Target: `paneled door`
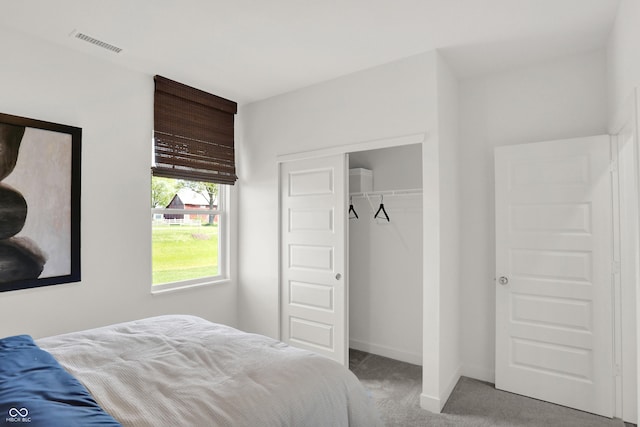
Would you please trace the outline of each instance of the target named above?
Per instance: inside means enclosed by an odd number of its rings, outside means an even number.
[[[609,417],[613,415],[612,237],[612,197],[609,136],[592,137],[501,147],[495,149],[496,211],[496,388]]]
[[[348,362],[347,308],[346,233],[347,162],[345,154],[332,156],[284,162],[280,164],[280,230],[281,248],[280,261],[281,317],[281,338],[284,342],[322,354],[344,365]]]

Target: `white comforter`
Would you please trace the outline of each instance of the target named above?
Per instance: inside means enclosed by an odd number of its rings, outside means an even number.
[[[249,334],[193,316],[162,316],[36,340],[39,345],[52,354],[67,370],[84,384],[102,407],[125,426],[192,426],[196,427],[219,426],[284,426],[309,427],[358,426],[369,427],[382,425],[376,414],[373,403],[356,377],[339,364],[307,351],[300,350],[261,335]]]

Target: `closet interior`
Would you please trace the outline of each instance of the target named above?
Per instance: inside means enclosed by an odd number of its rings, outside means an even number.
[[[357,152],[349,154],[349,316],[349,344],[350,348],[422,366],[422,298],[423,276],[422,263],[423,237],[422,186],[422,144],[403,146]]]

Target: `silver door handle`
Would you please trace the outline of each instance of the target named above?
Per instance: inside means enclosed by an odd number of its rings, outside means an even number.
[[[338,280],[340,280],[342,276],[340,275],[342,274],[338,273],[335,275],[335,279]]]
[[[501,276],[498,280],[499,284],[502,285],[507,285],[509,283],[509,279],[507,277],[503,276]]]

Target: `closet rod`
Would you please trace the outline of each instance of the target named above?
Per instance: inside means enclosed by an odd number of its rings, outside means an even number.
[[[351,193],[350,196],[356,198],[368,198],[372,196],[413,196],[422,194],[422,189],[406,189],[404,190],[392,190],[374,191]]]

